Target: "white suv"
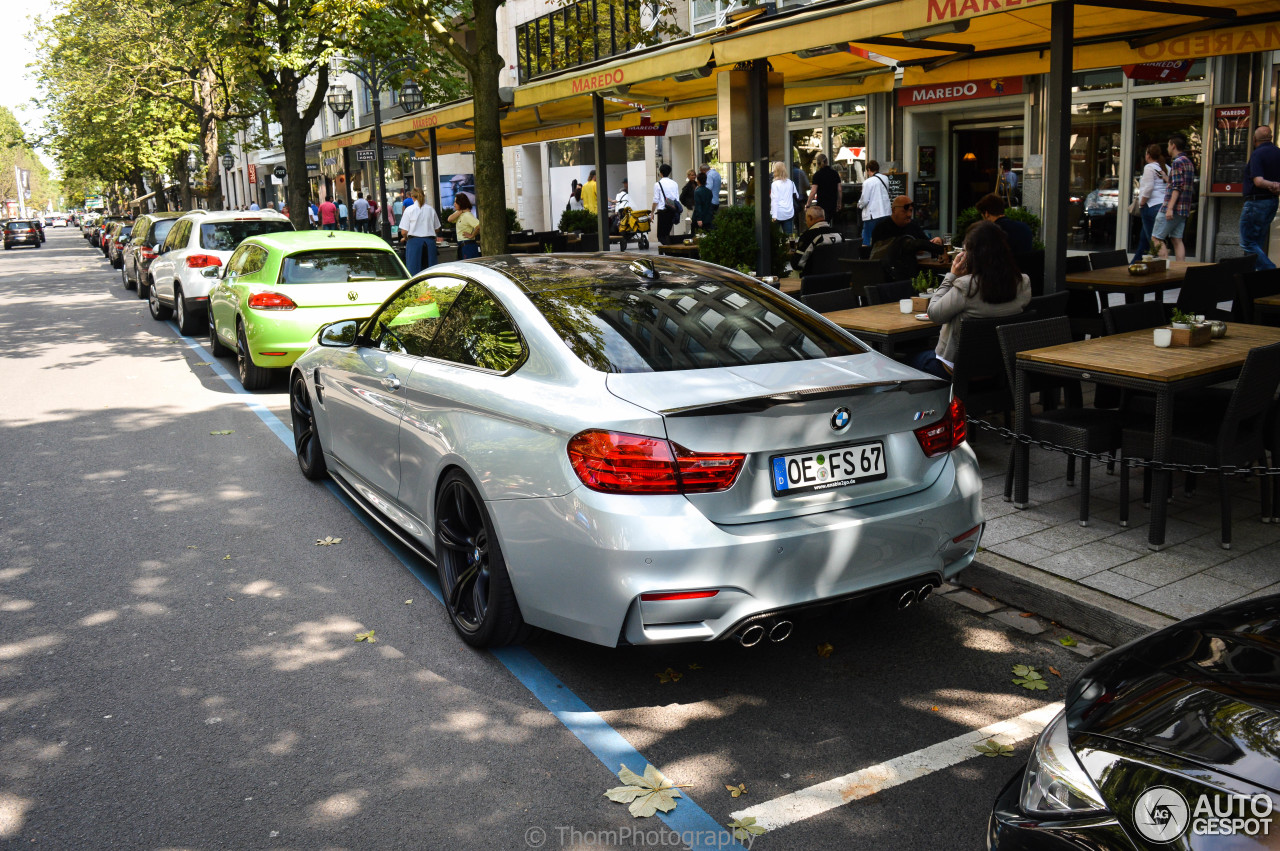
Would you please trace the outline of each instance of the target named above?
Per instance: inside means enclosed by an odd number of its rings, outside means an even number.
[[[183,216],[175,222],[150,267],[151,286],[148,295],[150,312],[157,321],[167,319],[174,310],[180,331],[185,335],[200,333],[207,328],[208,295],[220,276],[223,266],[240,243],[247,237],[295,229],[289,219],[275,211],[237,212],[209,212],[201,211],[200,215]]]

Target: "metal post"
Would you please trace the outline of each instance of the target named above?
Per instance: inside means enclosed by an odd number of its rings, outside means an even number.
[[[610,251],[608,205],[607,162],[604,103],[602,96],[593,92],[592,97],[594,144],[597,190],[598,251]]]
[[[1069,165],[1071,84],[1074,18],[1074,2],[1057,2],[1051,6],[1050,66],[1045,93],[1046,98],[1044,191],[1045,293],[1052,293],[1065,288],[1065,267],[1068,227],[1065,203],[1069,189]]]
[[[433,190],[431,194],[432,203],[441,213],[439,192],[440,180],[438,161],[437,128],[433,126],[428,128],[428,136],[430,152],[430,163],[433,186]]]
[[[385,168],[383,148],[383,140],[381,126],[380,93],[377,74],[371,72],[366,81],[372,89],[372,96],[374,116],[374,138],[376,149],[377,182],[379,194],[378,231],[387,242],[391,242],[390,227],[386,216],[387,202],[385,179]]]
[[[343,181],[344,187],[343,191],[345,201],[348,206],[349,215],[348,220],[348,227],[351,227],[351,218],[354,214],[351,212],[353,200],[351,193],[351,181],[349,151],[349,147],[345,146],[341,150],[342,156]]]
[[[771,275],[773,256],[772,227],[769,200],[769,187],[771,179],[769,172],[769,137],[768,64],[766,60],[754,60],[750,69],[749,94],[749,108],[754,124],[751,146],[755,171],[754,200],[756,216],[757,256],[757,275]]]

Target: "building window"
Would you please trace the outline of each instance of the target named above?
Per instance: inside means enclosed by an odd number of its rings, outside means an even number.
[[[370,87],[366,85],[361,85],[361,102],[362,112],[366,114],[372,112],[372,95]]]
[[[516,42],[518,81],[522,84],[534,78],[625,52],[636,46],[653,43],[652,29],[649,25],[653,17],[655,5],[649,0],[582,0],[564,6],[516,27]]]

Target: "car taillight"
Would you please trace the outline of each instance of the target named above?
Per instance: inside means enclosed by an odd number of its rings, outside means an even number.
[[[296,303],[286,295],[273,292],[265,292],[252,295],[248,301],[249,306],[256,309],[279,310],[291,310],[297,307]]]
[[[143,248],[140,252],[141,257],[145,260],[154,260],[157,255],[154,251],[148,248]]]
[[[583,483],[593,490],[610,493],[651,494],[700,493],[725,490],[733,484],[745,461],[745,455],[733,453],[696,453],[663,439],[601,430],[587,430],[576,435],[569,441],[568,452],[573,469]]]
[[[186,267],[196,269],[212,267],[219,267],[223,264],[218,257],[212,255],[196,254],[192,254],[186,260]]]
[[[952,451],[965,442],[967,434],[966,412],[962,401],[957,397],[952,399],[942,420],[915,430],[915,435],[927,457],[934,457]]]

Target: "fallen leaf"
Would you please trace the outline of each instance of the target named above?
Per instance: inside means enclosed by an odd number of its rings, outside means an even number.
[[[669,667],[666,671],[655,674],[655,676],[659,678],[660,683],[677,682],[682,678],[683,674],[680,673]]]
[[[229,555],[224,556],[224,559],[222,560],[231,560],[232,556],[228,554]]]
[[[767,832],[767,829],[757,824],[755,817],[746,817],[742,819],[731,822],[726,826],[734,830],[734,838],[740,840],[747,840],[751,838],[749,837],[762,835]]]
[[[413,603],[413,598],[405,600],[405,605],[409,605]]]
[[[658,770],[651,765],[646,765],[643,776],[637,775],[623,764],[617,776],[625,785],[607,790],[603,795],[614,802],[628,803],[630,813],[636,818],[653,816],[657,811],[669,812],[677,806],[676,798],[682,797],[679,789]]]
[[[973,745],[974,749],[984,756],[989,757],[998,757],[1002,756],[1009,757],[1013,756],[1014,750],[1012,746],[998,742],[992,738],[987,741]]]
[[[829,658],[833,652],[834,648],[830,643],[822,643],[817,646],[817,654],[822,658]]]
[[[211,431],[209,435],[226,435],[233,434],[235,430],[221,430],[217,431]]]
[[[1025,618],[1030,618],[1034,616],[1033,613],[1029,612],[1024,612],[1020,614],[1020,617]]]
[[[1053,666],[1049,666],[1048,671],[1057,677],[1061,677],[1061,673]]]
[[[325,538],[316,540],[315,545],[320,546],[329,546],[337,544],[341,542],[342,538],[338,537],[326,536]]]
[[[188,545],[187,548],[190,549],[198,549],[198,547],[194,545]]]
[[[700,670],[702,666],[696,663],[689,663],[688,668],[691,670]]]
[[[726,784],[725,788],[728,790],[733,798],[737,798],[747,793],[747,790],[744,784],[741,783],[736,786]]]
[[[935,712],[939,712],[939,707],[935,705],[931,707],[931,711]]]
[[[230,597],[226,597],[226,600],[229,601],[234,601],[234,598]]]
[[[372,629],[363,633],[357,633],[355,636],[355,642],[361,642],[376,643],[375,630]]]
[[[1077,642],[1071,635],[1064,635],[1058,639],[1060,644],[1065,647],[1072,647],[1077,646]]]
[[[1048,686],[1043,677],[1034,666],[1014,665],[1012,669],[1014,676],[1013,683],[1029,690],[1047,690]]]

